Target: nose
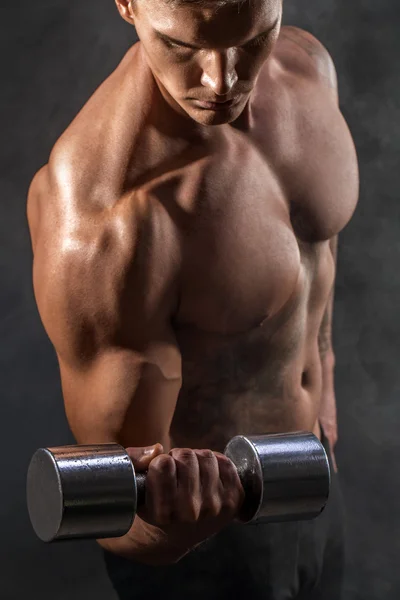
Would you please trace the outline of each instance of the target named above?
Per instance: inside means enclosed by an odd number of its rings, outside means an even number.
[[[231,48],[224,52],[213,51],[206,57],[201,80],[203,86],[211,89],[215,95],[225,96],[229,93],[238,80],[238,77],[236,71],[236,56],[235,49]]]

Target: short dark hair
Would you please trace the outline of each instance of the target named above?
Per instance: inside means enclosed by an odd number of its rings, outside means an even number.
[[[207,7],[219,9],[225,6],[229,5],[236,6],[240,9],[241,6],[247,2],[251,2],[251,0],[163,0],[166,4],[171,5],[179,6],[184,5],[194,5],[202,7]]]

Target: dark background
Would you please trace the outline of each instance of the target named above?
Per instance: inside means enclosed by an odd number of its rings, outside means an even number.
[[[31,252],[25,213],[27,188],[35,172],[46,163],[51,147],[95,89],[116,66],[134,39],[134,30],[121,20],[112,0],[16,0],[5,2],[0,11],[1,108],[0,181],[1,210],[0,215],[0,362],[1,390],[0,517],[1,521],[0,600],[39,598],[43,600],[110,600],[115,598],[101,561],[100,549],[94,541],[46,545],[37,540],[29,524],[25,501],[25,477],[31,455],[39,447],[74,443],[64,415],[56,357],[40,323],[33,296],[31,278]],[[400,289],[400,168],[398,164],[400,147],[400,6],[398,0],[285,0],[285,23],[298,25],[314,33],[327,46],[335,61],[338,72],[342,110],[354,137],[360,161],[361,195],[357,213],[340,238],[334,320],[334,345],[337,359],[336,382],[340,429],[337,456],[349,518],[349,562],[345,600],[398,600],[400,596],[400,520],[398,512],[400,485],[399,455],[400,395],[399,309]]]

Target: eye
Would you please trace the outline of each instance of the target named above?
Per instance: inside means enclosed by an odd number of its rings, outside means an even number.
[[[191,51],[192,49],[175,43],[170,41],[166,39],[163,40],[164,43],[167,47],[177,49],[181,51]]]
[[[248,49],[252,49],[261,47],[269,42],[269,33],[267,33],[261,36],[260,36],[250,43],[246,44],[243,48]],[[182,52],[187,51],[185,52],[193,51],[193,49],[182,45],[181,44],[177,44],[167,39],[163,39],[163,43],[169,48],[173,48],[178,50]]]
[[[258,48],[266,44],[269,40],[269,33],[263,34],[265,35],[260,36],[254,40],[250,43],[245,45],[244,48],[248,48],[250,49],[254,48]]]
[[[166,46],[169,47],[173,47],[175,48],[180,47],[178,45],[168,40],[164,39],[163,41]]]

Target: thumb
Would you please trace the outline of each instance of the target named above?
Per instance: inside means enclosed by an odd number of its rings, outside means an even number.
[[[157,456],[164,453],[164,447],[159,443],[151,446],[141,447],[129,447],[125,449],[127,453],[131,459],[134,467],[139,470],[146,470],[153,459]]]

